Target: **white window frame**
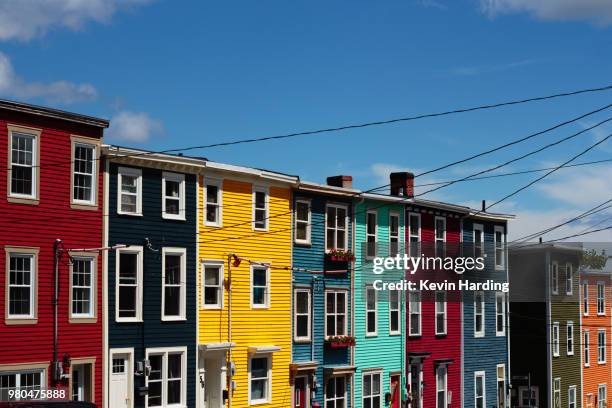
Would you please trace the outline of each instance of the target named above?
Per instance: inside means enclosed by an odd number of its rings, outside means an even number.
[[[96,299],[97,265],[96,256],[71,255],[71,264],[69,269],[70,273],[70,303],[69,312],[70,318],[78,319],[85,318],[91,318],[95,317],[95,312],[97,304]],[[89,287],[83,286],[74,286],[74,268],[73,261],[75,260],[90,262],[91,274]],[[74,289],[81,289],[85,288],[89,290],[89,297],[90,309],[89,313],[73,313],[73,307],[75,300]]]
[[[435,398],[436,402],[436,408],[443,408],[447,408],[448,404],[448,367],[445,365],[440,365],[435,368],[435,372],[434,374],[435,378],[436,390]],[[438,382],[439,370],[444,370],[444,405],[441,407],[438,404],[438,394],[441,390],[438,389]]]
[[[271,284],[270,269],[270,265],[266,263],[260,263],[256,264],[251,264],[250,269],[250,304],[252,309],[266,309],[270,308],[271,302]],[[265,304],[254,304],[253,294],[254,286],[254,273],[255,269],[266,269],[266,285],[264,289],[265,299]]]
[[[98,145],[86,142],[82,139],[72,139],[72,166],[71,176],[72,180],[71,203],[79,205],[95,205],[97,196],[98,172]],[[92,148],[92,174],[80,173],[76,173],[76,147]],[[91,196],[90,200],[81,200],[75,198],[74,190],[75,186],[74,179],[77,174],[86,175],[92,177],[91,188]]]
[[[249,355],[248,362],[248,406],[254,405],[265,404],[271,402],[272,390],[272,353],[258,353]],[[266,379],[267,381],[266,398],[260,399],[251,399],[252,373],[251,367],[253,359],[258,359],[263,358],[267,359],[267,375]],[[254,379],[263,379],[264,377],[258,377]]]
[[[186,320],[186,264],[187,252],[185,248],[169,247],[162,247],[162,291],[161,314],[161,321],[177,321]],[[180,281],[178,285],[177,284],[167,285],[165,282],[165,259],[167,255],[176,255],[180,256]],[[179,294],[180,312],[178,316],[165,316],[165,290],[166,286],[179,287]]]
[[[129,167],[119,167],[117,175],[117,213],[123,215],[138,216],[142,216],[142,171],[143,170]],[[136,178],[136,212],[130,212],[122,210],[122,195],[126,194],[132,196],[135,194],[131,193],[126,193],[122,191],[122,180],[124,175],[134,177]]]
[[[42,391],[47,389],[47,376],[46,369],[42,368],[35,368],[31,367],[33,368],[13,369],[6,371],[0,371],[0,376],[15,376],[15,387],[9,389],[13,389],[16,391],[24,391],[40,389]],[[24,385],[23,387],[21,384],[21,375],[27,375],[30,374],[40,374],[40,388],[34,388],[31,386]],[[19,395],[14,396],[16,402],[21,400]],[[32,398],[27,397],[23,400],[31,400]]]
[[[365,322],[366,326],[366,337],[374,337],[378,335],[378,292],[373,286],[369,285],[366,288],[366,297],[365,302],[366,314],[366,318]],[[370,313],[374,313],[374,331],[369,331],[368,322]],[[368,294],[374,293],[374,309],[368,309]]]
[[[485,371],[474,371],[474,408],[478,408],[478,404],[477,402],[480,397],[483,401],[482,408],[486,408],[486,375]],[[478,397],[477,390],[477,385],[478,379],[482,379],[482,395]]]
[[[333,375],[325,380],[324,401],[324,407],[326,408],[328,406],[328,402],[334,401],[334,403],[340,400],[344,401],[344,406],[347,407],[347,380],[345,375]],[[334,380],[334,386],[337,390],[337,384],[336,382],[340,377],[344,383],[344,392],[343,396],[338,396],[334,395],[334,396],[328,399],[327,386],[327,382],[332,379]],[[336,404],[333,405],[336,406]]]
[[[505,336],[506,332],[506,324],[507,326],[506,317],[506,300],[504,292],[496,292],[495,295],[496,321],[495,319],[496,331],[496,336]],[[500,331],[498,327],[498,318],[500,315],[502,318],[502,330]],[[498,301],[501,297],[501,302],[502,310],[500,311],[498,307]]]
[[[597,397],[598,404],[597,408],[606,408],[607,404],[607,388],[606,383],[601,383],[603,384],[598,384],[598,399]],[[601,392],[603,389],[603,393]]]
[[[558,264],[555,260],[551,265],[551,272],[550,277],[551,275],[551,291],[553,295],[557,295],[559,287],[558,282]]]
[[[584,351],[583,358],[585,368],[590,366],[590,345],[589,343],[590,339],[590,335],[589,330],[584,330],[583,335],[583,343]]]
[[[400,213],[396,211],[389,211],[389,240],[388,257],[392,257],[401,252],[400,250],[401,234],[401,220]],[[392,228],[393,223],[392,222],[392,218],[397,218],[397,230],[396,234],[393,233]],[[397,247],[395,252],[392,252],[392,243],[397,242]],[[392,241],[395,239],[396,241]]]
[[[566,281],[566,295],[572,295],[573,293],[573,268],[572,264],[568,262],[569,263],[566,263],[565,271]]]
[[[577,386],[573,385],[568,388],[568,408],[576,408],[576,387]],[[573,394],[573,399],[572,397]]]
[[[400,335],[402,327],[401,324],[401,295],[399,291],[395,290],[388,290],[389,300],[389,335],[393,336],[396,335]],[[392,330],[392,320],[393,322],[392,312],[397,312],[397,330]],[[393,296],[397,296],[397,308],[392,307],[393,303],[391,297]]]
[[[604,329],[600,329],[599,331],[598,329],[598,340],[597,344],[598,358],[597,360],[598,364],[603,365],[601,364],[606,364],[606,332]],[[602,344],[601,340],[603,336],[603,344]],[[600,358],[603,356],[603,359]],[[603,354],[602,352],[603,349]]]
[[[307,288],[294,288],[294,303],[293,307],[294,329],[294,341],[299,342],[310,342],[312,338],[312,328],[311,330],[312,322],[312,297],[311,290]],[[298,293],[306,293],[307,297],[307,313],[298,313],[297,308]],[[297,324],[299,316],[306,316],[307,320],[307,336],[298,336],[297,330],[298,324]]]
[[[221,227],[223,224],[223,180],[211,178],[205,178],[204,182],[203,201],[204,205],[203,212],[203,222],[205,226]],[[217,222],[211,222],[207,220],[208,200],[208,186],[213,186],[217,188]]]
[[[586,316],[590,315],[589,314],[589,307],[588,282],[584,281],[582,285],[583,303],[583,314]]]
[[[181,220],[185,221],[186,217],[186,211],[185,204],[186,200],[185,195],[185,176],[184,174],[168,172],[162,172],[162,219]],[[174,182],[179,183],[179,194],[178,203],[179,210],[178,214],[171,214],[167,213],[166,208],[166,181],[170,181]],[[167,198],[176,199],[173,197],[169,197]]]
[[[366,259],[372,259],[377,256],[378,250],[377,246],[378,238],[378,210],[368,210],[366,213],[366,220],[365,224],[366,236],[366,246],[365,251],[366,255]],[[374,232],[368,231],[369,224],[368,219],[372,214],[375,219],[374,228]],[[369,240],[370,236],[374,238],[373,254],[370,254],[370,242]]]
[[[295,200],[294,223],[294,242],[298,244],[303,244],[307,245],[311,244],[311,225],[312,215],[311,200],[305,199],[300,198]],[[298,204],[305,204],[307,207],[307,220],[299,220],[297,208],[298,208]],[[297,234],[298,224],[305,224],[306,230],[306,239],[298,239]]]
[[[476,291],[478,292],[474,292],[474,337],[480,338],[485,336],[486,327],[485,324],[485,305],[486,305],[484,292],[480,291]],[[480,312],[482,324],[481,330],[478,330],[477,325],[477,317],[480,313],[477,313],[477,306],[476,308],[477,303],[480,303],[481,307],[481,314]],[[478,296],[481,300],[478,302]]]
[[[326,339],[330,337],[327,333],[328,333],[328,327],[327,320],[328,316],[333,315],[335,323],[335,334],[331,335],[332,336],[346,336],[348,333],[348,291],[343,289],[329,289],[324,291],[325,299],[324,307],[325,309],[324,317],[325,315],[324,333]],[[334,313],[328,313],[327,306],[327,298],[328,294],[334,294]],[[344,309],[343,313],[338,313],[338,308],[337,295],[341,292],[344,296]],[[339,315],[343,315],[343,332],[338,334],[337,319]]]
[[[561,408],[561,379],[562,378],[558,377],[553,379],[553,396],[552,407],[554,408]],[[555,404],[555,400],[559,401],[558,407]]]
[[[341,249],[346,250],[348,249],[349,231],[348,206],[339,204],[327,203],[325,209],[325,251],[327,252],[331,251],[328,248],[327,233],[330,229],[334,231],[334,242],[333,249]],[[340,208],[344,210],[345,214],[344,229],[338,228],[337,210]],[[328,208],[334,208],[336,216],[336,221],[333,227],[329,227],[328,222]],[[345,236],[344,241],[344,247],[338,247],[338,231],[344,231]]]
[[[506,264],[505,255],[505,247],[506,241],[505,228],[502,226],[495,226],[494,229],[493,239],[494,241],[494,251],[495,261],[494,265],[496,270],[503,270]],[[497,232],[501,233],[502,242],[501,243],[497,241]],[[501,255],[499,258],[501,258],[501,263],[498,263],[498,256],[496,251],[501,250]],[[501,244],[500,248],[498,248],[498,244]]]
[[[422,295],[420,291],[410,291],[408,297],[409,295],[409,336],[415,337],[417,336],[421,336],[422,332],[422,300],[421,295]],[[418,315],[418,332],[413,332],[412,321],[411,315]],[[410,299],[411,296],[418,296],[418,302]],[[413,311],[413,304],[418,306],[417,311]]]
[[[362,406],[366,406],[364,402],[369,399],[371,403],[371,407],[376,408],[373,403],[377,396],[381,404],[384,404],[383,391],[383,375],[382,371],[375,370],[377,371],[367,371],[362,373]],[[366,396],[365,391],[364,383],[366,377],[370,377],[371,385],[371,394]],[[373,394],[374,385],[373,381],[376,376],[378,377],[379,385],[379,394]]]
[[[434,242],[435,256],[438,257],[440,256],[445,257],[446,255],[446,250],[447,228],[447,222],[446,217],[436,216],[434,220]],[[443,221],[443,238],[438,238],[438,221]],[[441,255],[438,252],[438,242],[442,242],[444,248]]]
[[[6,320],[9,321],[13,320],[17,321],[22,320],[33,320],[37,318],[38,279],[38,250],[22,248],[6,248],[6,288],[7,288],[5,305],[6,309]],[[10,284],[10,261],[12,257],[19,258],[30,258],[30,285],[22,285]],[[10,314],[10,287],[27,287],[31,290],[29,292],[30,310],[28,314]]]
[[[602,281],[598,281],[597,284],[597,315],[600,316],[605,316],[606,312],[605,313],[606,308],[605,303],[605,283]]]
[[[552,328],[552,347],[553,357],[559,357],[560,353],[559,336],[559,322],[554,322]]]
[[[142,322],[143,310],[143,260],[144,252],[142,246],[130,246],[126,248],[116,248],[115,287],[115,322]],[[120,257],[122,253],[135,254],[137,255],[137,277],[136,288],[137,298],[135,299],[136,315],[135,317],[120,317],[119,315],[120,295],[120,286],[119,282],[120,278]]]
[[[185,407],[187,403],[187,347],[161,347],[157,348],[146,348],[146,356],[147,361],[151,355],[162,355],[162,378],[161,382],[162,396],[161,394],[162,402],[161,407],[174,407],[178,408]],[[168,370],[168,354],[181,354],[181,404],[167,404],[167,392],[168,380],[167,376]],[[149,408],[148,395],[144,399],[146,408]],[[149,384],[148,375],[145,379],[145,387]]]
[[[409,250],[407,251],[411,257],[420,256],[421,252],[421,227],[422,229],[421,222],[421,214],[414,212],[408,212],[408,221],[409,237],[408,242]],[[412,229],[412,225],[411,223],[412,217],[418,218],[418,229],[415,233]],[[417,250],[418,254],[412,254],[411,251],[413,242],[411,240],[415,238],[417,239],[416,244],[417,242]]]
[[[569,355],[574,355],[574,337],[573,322],[569,320],[566,324],[566,354]]]
[[[474,247],[474,257],[482,257],[484,254],[485,250],[484,243],[485,243],[484,238],[484,228],[483,224],[480,224],[474,223],[473,226],[472,238]],[[477,243],[476,239],[476,235],[475,231],[479,231],[480,233],[480,239]],[[478,252],[477,249],[479,246],[480,250]]]
[[[40,175],[39,156],[40,130],[17,127],[8,125],[8,166],[9,171],[7,181],[8,196],[12,198],[30,200],[37,200],[39,195],[39,183]],[[17,136],[28,137],[32,139],[32,162],[30,166],[32,169],[32,194],[12,193],[12,170],[14,164],[12,160],[13,138],[13,134],[17,134]],[[20,164],[16,166],[29,167]]]
[[[503,383],[503,395],[504,401],[499,401],[499,394],[500,393],[496,392],[497,396],[497,404],[498,408],[503,403],[504,406],[507,406],[506,401],[506,372],[505,368],[506,368],[505,364],[497,364],[496,367],[496,390],[500,388],[499,387],[500,382]],[[500,376],[500,368],[502,371],[502,376]]]
[[[259,186],[254,186],[252,192],[252,229],[256,231],[268,231],[269,227],[270,209],[270,199],[269,190],[267,187]],[[265,215],[264,219],[265,227],[260,227],[256,226],[256,193],[263,193],[264,195]]]
[[[445,291],[436,291],[434,295],[435,296],[434,300],[434,304],[435,320],[434,318],[435,335],[447,335],[447,295]],[[438,318],[439,314],[443,316],[443,331],[438,331]],[[437,298],[439,293],[443,293],[443,301],[442,305],[444,310],[439,310],[439,303]]]
[[[224,261],[220,260],[204,260],[202,263],[202,278],[201,309],[206,309],[219,310],[223,309],[224,305],[224,297],[225,293],[224,282]],[[206,267],[218,268],[219,277],[219,285],[206,285]],[[205,304],[205,291],[207,287],[216,288],[218,297],[218,302],[215,304]]]

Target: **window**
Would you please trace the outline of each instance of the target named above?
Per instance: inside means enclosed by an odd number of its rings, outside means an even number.
[[[119,167],[118,172],[118,197],[117,210],[119,214],[130,215],[142,215],[142,171],[138,169]]]
[[[73,142],[73,194],[72,198],[74,203],[79,204],[95,204],[96,200],[95,194],[96,190],[97,147],[95,145],[78,142]]]
[[[447,368],[443,365],[439,365],[436,370],[436,408],[447,408]]]
[[[129,249],[117,249],[117,256],[116,301],[116,321],[140,321],[142,314],[142,261],[143,251],[142,247],[138,247],[130,246]]]
[[[574,353],[574,341],[573,326],[573,322],[567,322],[566,331],[567,329],[567,337],[566,341],[567,351],[567,355],[573,355]]]
[[[552,294],[554,295],[558,294],[558,264],[554,261],[551,266],[551,286]]]
[[[496,367],[496,375],[497,379],[496,383],[497,389],[497,407],[506,407],[506,388],[505,383],[506,379],[505,370],[505,364],[498,364]]]
[[[409,213],[409,252],[410,256],[415,257],[419,257],[421,253],[420,243],[421,241],[421,227],[420,229],[421,222],[421,218],[420,214],[416,213]]]
[[[381,390],[382,386],[381,381],[381,372],[370,373],[364,373],[362,379],[363,405],[362,403],[363,408],[379,408],[381,405]]]
[[[584,315],[588,315],[589,313],[588,294],[588,283],[586,282],[584,282],[582,286],[583,292],[583,311]]]
[[[205,263],[203,266],[204,271],[203,284],[203,307],[206,309],[219,309],[223,307],[223,281],[224,283],[223,274],[223,262]]]
[[[505,265],[505,237],[504,228],[500,226],[496,226],[494,230],[494,235],[495,257],[495,269],[503,269]]]
[[[409,335],[413,336],[417,336],[421,335],[421,293],[417,291],[409,291],[409,313],[410,317],[409,322]]]
[[[484,292],[480,291],[474,293],[474,337],[483,337],[485,333],[485,297]]]
[[[73,364],[71,367],[71,400],[76,401],[92,401],[92,375],[93,371],[91,362],[86,364]]]
[[[597,285],[597,314],[600,315],[605,315],[605,300],[604,296],[605,286],[603,282],[598,282]]]
[[[537,402],[539,398],[539,388],[536,386],[531,386],[531,392],[527,387],[519,387],[519,391],[521,398],[521,402],[520,406],[525,407],[531,406],[532,407],[536,407],[538,403]]]
[[[310,290],[306,289],[296,289],[294,292],[294,327],[295,333],[293,338],[297,341],[310,341],[311,337],[311,297]]]
[[[377,313],[377,291],[372,287],[367,287],[366,290],[366,336],[372,335],[373,336],[377,335],[377,322],[378,318]]]
[[[38,158],[38,143],[40,132],[33,134],[9,126],[10,136],[9,156],[10,184],[9,195],[12,197],[30,199],[36,199],[38,195],[38,179],[39,175]]]
[[[552,342],[553,354],[554,358],[559,356],[559,325],[558,321],[553,323],[552,332]]]
[[[331,376],[327,379],[325,389],[325,408],[344,408],[347,406],[346,397],[346,378],[343,376]]]
[[[210,226],[222,226],[222,194],[221,181],[218,181],[207,179],[205,186],[205,195],[204,224]]]
[[[598,387],[598,396],[597,400],[598,404],[598,408],[606,408],[607,406],[607,399],[606,384],[599,384]]]
[[[435,256],[445,256],[446,227],[446,219],[443,217],[435,217]]]
[[[605,351],[606,343],[606,335],[605,330],[599,330],[598,333],[598,363],[601,364],[605,364],[606,362],[606,355]]]
[[[371,258],[376,257],[377,251],[377,211],[368,211],[366,218],[366,257]]]
[[[400,326],[400,292],[396,290],[388,290],[389,298],[389,331],[390,335],[396,335],[401,333]]]
[[[71,317],[78,318],[84,317],[89,318],[94,316],[95,306],[94,298],[95,290],[95,265],[94,258],[81,256],[71,256]]]
[[[389,218],[389,256],[392,257],[396,256],[399,252],[400,246],[400,218],[399,214],[391,212]]]
[[[44,381],[44,370],[28,370],[26,371],[7,373],[0,373],[0,401],[5,401],[18,400],[18,397],[9,398],[9,391],[13,390],[16,391],[21,391],[42,390],[46,388],[46,385]],[[32,398],[24,398],[28,400]]]
[[[435,335],[445,335],[447,331],[447,324],[446,311],[447,307],[446,300],[446,293],[442,291],[435,291]]]
[[[270,356],[265,356],[261,357],[259,356],[250,358],[249,377],[249,385],[250,389],[249,396],[249,404],[251,405],[269,402],[270,401],[271,387],[271,374],[270,370],[271,366]]]
[[[504,293],[497,292],[495,295],[496,297],[496,336],[505,336],[506,316],[505,310],[506,308],[505,297]]]
[[[570,386],[568,389],[568,408],[576,408],[576,386]]]
[[[148,391],[146,402],[148,407],[186,406],[186,350],[183,348],[165,349],[147,349],[147,357],[151,366],[150,374],[146,378],[146,384]]]
[[[269,271],[267,266],[261,266],[251,265],[251,308],[268,308],[270,299],[270,290]]]
[[[567,263],[565,268],[566,278],[566,295],[572,295],[573,293],[573,269],[572,264],[568,263]]]
[[[185,176],[182,174],[163,172],[162,177],[162,217],[168,219],[185,220]]]
[[[186,299],[185,292],[186,270],[186,250],[182,248],[162,248],[163,265],[162,276],[162,320],[181,320],[185,319],[185,305]]]
[[[485,375],[485,371],[476,371],[475,374],[475,408],[486,408],[486,399],[485,394],[486,396],[485,388],[486,390]]]
[[[473,236],[474,254],[474,258],[478,257],[482,257],[484,254],[484,230],[482,224],[473,224]]]
[[[7,252],[8,264],[8,311],[7,315],[8,319],[34,319],[36,306],[36,284],[37,280],[36,273],[37,251],[19,252],[11,252]]]
[[[329,204],[326,208],[326,249],[327,251],[335,249],[347,249],[347,207],[334,205]]]
[[[583,334],[584,338],[583,344],[584,346],[584,366],[586,367],[590,366],[590,346],[589,342],[590,340],[589,335],[589,331],[585,330]]]
[[[255,187],[253,191],[253,229],[258,230],[268,230],[268,210],[269,202],[268,193],[267,189]]]
[[[325,329],[326,337],[333,336],[347,335],[347,327],[346,323],[347,313],[346,291],[326,291],[326,320]]]
[[[553,408],[561,408],[560,394],[561,392],[561,379],[556,377],[553,381]]]
[[[296,200],[295,207],[295,236],[294,238],[296,243],[310,244],[311,238],[311,228],[310,224],[311,220],[311,204],[309,200]]]

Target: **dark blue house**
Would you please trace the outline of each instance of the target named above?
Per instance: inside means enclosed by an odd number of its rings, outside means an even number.
[[[463,297],[463,406],[480,408],[491,407],[505,408],[508,406],[509,384],[508,343],[509,339],[508,294],[502,291],[490,290],[474,291],[462,291]],[[492,281],[496,283],[508,282],[507,256],[506,245],[507,221],[512,216],[478,212],[472,212],[472,216],[467,216],[463,221],[463,256],[485,257],[485,270],[466,272],[462,279],[477,282]]]
[[[196,359],[196,236],[197,202],[196,185],[199,160],[181,157],[111,147],[106,150],[106,182],[108,194],[105,212],[107,216],[106,233],[109,248],[107,262],[108,297],[107,306],[107,350],[106,385],[108,406],[113,408],[160,407],[172,406],[195,407]]]
[[[293,274],[293,345],[291,371],[293,390],[292,407],[297,408],[332,406],[348,407],[350,403],[350,386],[354,369],[351,363],[351,349],[354,344],[350,313],[352,301],[351,285],[352,241],[353,198],[358,194],[352,189],[350,176],[328,177],[328,186],[302,182],[294,193]]]

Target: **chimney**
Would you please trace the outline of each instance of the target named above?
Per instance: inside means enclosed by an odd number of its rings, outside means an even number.
[[[410,198],[414,198],[414,174],[410,172],[395,172],[390,174],[390,191],[391,195],[398,196],[402,196]]]
[[[339,175],[337,176],[333,176],[327,177],[327,184],[330,186],[345,188],[352,188],[352,176],[346,175]]]
[[[486,200],[482,200],[482,208],[481,212],[486,212],[487,207],[486,204]]]

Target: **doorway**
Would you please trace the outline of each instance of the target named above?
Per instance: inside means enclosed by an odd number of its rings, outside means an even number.
[[[227,378],[226,350],[216,350],[214,351],[201,351],[199,361],[200,383],[201,390],[200,395],[203,408],[223,408],[225,404],[223,392],[226,388]]]
[[[304,375],[305,376],[296,376],[294,380],[294,408],[305,408],[309,407],[309,383],[308,376]]]
[[[401,376],[398,374],[392,374],[390,380],[390,389],[391,397],[390,408],[400,408],[400,382]]]
[[[409,373],[410,395],[410,401],[409,408],[422,408],[422,394],[421,385],[423,380],[422,363],[418,362],[419,363],[411,363],[409,367]]]
[[[133,378],[132,357],[132,352],[127,352],[111,351],[109,377],[110,375],[109,388],[109,406],[116,408],[129,408],[133,407],[133,399],[131,381],[130,379]]]

